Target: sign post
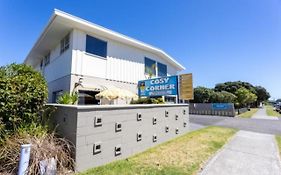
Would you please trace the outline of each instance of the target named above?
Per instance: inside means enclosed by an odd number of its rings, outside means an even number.
[[[194,98],[193,95],[193,80],[191,72],[190,74],[185,74],[179,75],[179,95],[180,99],[186,100],[190,100]]]

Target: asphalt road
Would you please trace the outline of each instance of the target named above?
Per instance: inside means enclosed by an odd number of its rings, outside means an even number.
[[[219,126],[231,128],[235,128],[241,130],[256,132],[271,134],[277,135],[281,135],[281,122],[280,118],[277,120],[259,119],[249,118],[227,117],[218,116],[198,115],[190,115],[190,120],[191,124],[201,125],[206,126]]]

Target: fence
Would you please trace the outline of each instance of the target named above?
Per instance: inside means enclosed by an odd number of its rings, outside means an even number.
[[[239,108],[241,109],[237,109],[237,113],[240,114],[244,113],[248,111],[248,108]]]
[[[187,104],[168,104],[163,105],[129,105],[119,106],[115,105],[101,106],[83,106],[55,105],[57,109],[54,115],[55,123],[58,124],[58,132],[64,137],[70,140],[75,146],[75,153],[76,171],[83,171],[87,169],[105,164],[115,160],[122,159],[145,150],[160,143],[164,142],[177,136],[186,133],[189,127],[189,111]]]
[[[210,115],[223,116],[227,116],[234,117],[235,116],[235,112],[234,105],[231,103],[191,103],[190,102],[189,109],[190,114],[205,115]]]

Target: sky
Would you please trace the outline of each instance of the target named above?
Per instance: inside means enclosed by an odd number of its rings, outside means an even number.
[[[281,0],[165,0],[143,0],[139,1],[127,0],[46,0],[42,1],[34,0],[0,0],[0,66],[14,62],[19,63],[23,61],[45,27],[55,8],[74,15],[160,48],[169,54],[187,68],[181,73],[193,73],[194,86],[203,86],[212,88],[218,83],[241,80],[265,87],[270,93],[273,98],[281,98]]]

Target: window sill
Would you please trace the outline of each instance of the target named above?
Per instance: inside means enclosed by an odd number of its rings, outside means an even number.
[[[86,52],[84,52],[85,54],[91,56],[105,60],[108,60],[106,59],[108,58],[104,57],[90,53]]]

